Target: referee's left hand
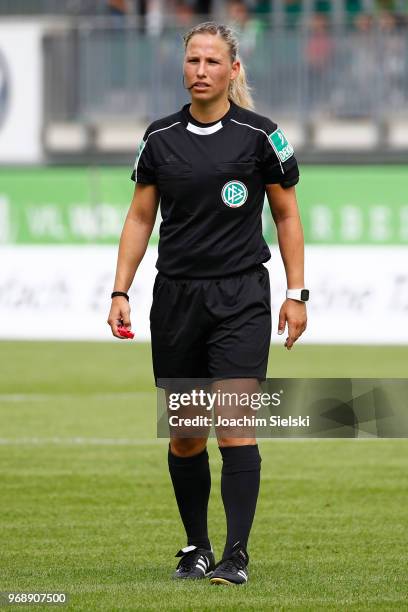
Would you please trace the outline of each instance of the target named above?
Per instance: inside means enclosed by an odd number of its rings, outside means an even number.
[[[285,345],[288,350],[290,350],[295,342],[301,335],[306,328],[307,324],[307,320],[306,303],[288,298],[282,305],[280,311],[279,316],[278,333],[279,335],[284,333],[286,322],[288,323],[288,337],[286,338]]]

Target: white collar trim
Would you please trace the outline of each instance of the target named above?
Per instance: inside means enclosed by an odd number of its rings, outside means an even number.
[[[216,132],[221,129],[222,129],[223,125],[221,121],[219,121],[219,122],[211,126],[207,127],[200,127],[193,124],[189,122],[186,128],[188,130],[196,134],[201,135],[208,135]]]

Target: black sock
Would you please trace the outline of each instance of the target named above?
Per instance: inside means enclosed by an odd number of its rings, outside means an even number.
[[[168,465],[180,514],[185,528],[189,545],[210,549],[210,544],[208,536],[207,519],[208,502],[211,488],[211,479],[207,449],[191,457],[180,457],[173,454],[169,444],[168,457]]]
[[[220,447],[223,461],[221,480],[221,493],[226,515],[227,527],[227,535],[223,558],[230,556],[233,547],[238,541],[246,549],[249,535],[255,512],[260,482],[260,469],[261,459],[257,444],[227,447]]]

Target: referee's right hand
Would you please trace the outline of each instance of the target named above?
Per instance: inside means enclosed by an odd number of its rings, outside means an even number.
[[[125,338],[118,333],[118,326],[123,326],[130,330],[131,328],[130,311],[131,311],[129,303],[125,297],[121,296],[113,297],[109,316],[107,322],[110,326],[112,331],[112,334],[119,339],[124,340]]]

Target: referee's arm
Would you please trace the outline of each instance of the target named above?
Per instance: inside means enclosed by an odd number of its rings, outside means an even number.
[[[265,187],[272,215],[277,229],[278,243],[285,269],[288,289],[304,287],[304,237],[296,197],[295,186],[284,188],[277,182],[276,184],[267,184]],[[290,349],[306,328],[307,320],[306,307],[304,303],[288,299],[282,305],[279,316],[278,334],[283,333],[286,321],[288,322],[288,337],[284,345]]]
[[[113,291],[119,291],[127,293],[132,283],[138,267],[144,256],[155,223],[160,197],[157,185],[137,183],[129,210],[122,230],[119,247],[115,280]],[[125,327],[131,328],[130,315],[130,306],[125,297],[114,297],[107,322],[111,327],[113,335],[123,340],[116,329],[121,321]]]

